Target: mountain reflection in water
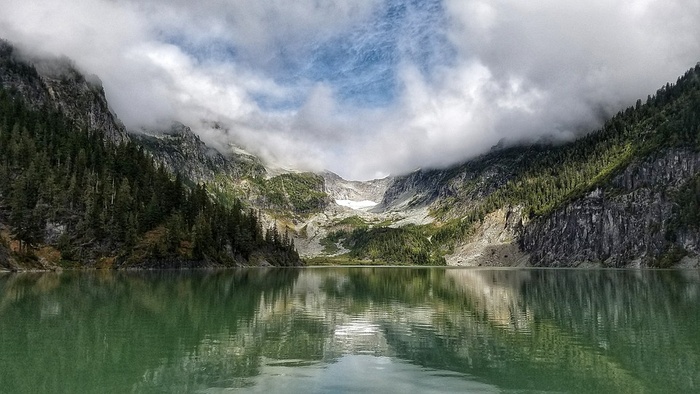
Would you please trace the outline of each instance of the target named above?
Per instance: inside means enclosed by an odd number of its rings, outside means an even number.
[[[492,392],[515,391],[607,392],[691,392],[700,390],[700,276],[697,271],[551,270],[484,270],[437,268],[322,268],[314,269],[249,269],[209,272],[77,272],[0,275],[0,386],[3,392],[215,392],[238,388],[261,392],[442,392],[465,391]]]

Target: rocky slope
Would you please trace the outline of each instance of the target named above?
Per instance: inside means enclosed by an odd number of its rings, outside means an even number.
[[[170,173],[179,173],[186,179],[194,183],[213,182],[220,177],[228,177],[234,179],[239,179],[245,176],[254,177],[265,176],[265,169],[258,158],[253,156],[231,151],[224,154],[208,146],[188,127],[175,121],[169,128],[161,130],[143,130],[131,133],[131,138],[141,145],[159,164],[164,166]]]
[[[525,252],[519,242],[523,230],[528,223],[527,219],[523,217],[522,207],[505,207],[497,210],[487,215],[474,229],[473,233],[464,241],[459,243],[453,252],[445,256],[448,265],[463,266],[530,266],[530,255]]]
[[[364,201],[381,202],[384,198],[388,187],[391,182],[392,178],[388,177],[381,179],[366,181],[349,181],[344,179],[338,175],[329,171],[326,171],[320,174],[324,180],[324,190],[334,200]]]
[[[31,57],[18,53],[16,49],[8,43],[0,39],[0,82],[4,88],[18,91],[28,104],[36,110],[45,107],[59,109],[72,120],[79,128],[102,131],[107,139],[118,144],[128,141],[129,137],[124,126],[110,109],[108,104],[100,80],[95,76],[86,77],[78,71],[68,58],[54,59]]]
[[[536,154],[540,147],[505,149],[493,148],[491,152],[452,168],[444,169],[418,170],[405,176],[392,178],[379,207],[383,210],[396,210],[408,208],[429,207],[444,214],[452,214],[457,218],[460,212],[478,207],[482,200],[504,185],[515,176],[519,167],[531,154]]]

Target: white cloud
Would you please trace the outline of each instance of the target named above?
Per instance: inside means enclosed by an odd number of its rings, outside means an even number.
[[[100,76],[113,109],[132,128],[174,118],[190,125],[209,143],[221,149],[232,140],[272,161],[306,169],[327,168],[354,179],[452,164],[486,151],[501,139],[521,140],[550,135],[566,138],[597,126],[606,114],[613,113],[671,81],[700,59],[700,2],[675,0],[573,1],[547,0],[531,2],[512,0],[444,0],[445,24],[434,29],[446,33],[455,53],[439,54],[443,62],[427,73],[410,58],[393,65],[399,88],[395,101],[380,107],[355,106],[340,99],[333,83],[311,81],[300,75],[288,80],[280,77],[289,66],[303,70],[318,43],[339,36],[372,19],[383,1],[252,0],[191,2],[184,0],[108,0],[44,1],[4,0],[0,17],[0,35],[28,51],[72,57],[83,70]],[[399,45],[414,54],[423,44],[410,40],[422,27],[400,29]],[[256,97],[300,104],[261,109]],[[212,129],[209,122],[218,122],[224,128]]]

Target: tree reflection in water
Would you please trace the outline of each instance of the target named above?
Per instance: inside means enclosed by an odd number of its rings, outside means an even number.
[[[212,272],[77,272],[0,275],[0,384],[10,392],[49,392],[148,391],[186,392],[218,388],[312,387],[322,392],[340,381],[349,382],[345,389],[362,388],[369,380],[404,374],[423,376],[403,383],[464,389],[458,382],[483,385],[478,389],[594,392],[696,391],[700,382],[700,279],[695,271],[487,270],[436,268],[326,268],[322,269],[248,269]]]

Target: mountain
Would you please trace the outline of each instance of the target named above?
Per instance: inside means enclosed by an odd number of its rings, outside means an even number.
[[[49,158],[50,163],[68,167],[64,173],[48,174],[64,180],[56,187],[71,190],[93,184],[93,193],[76,199],[63,220],[44,219],[42,243],[58,249],[60,234],[71,233],[70,242],[87,244],[73,249],[95,263],[104,252],[120,263],[153,259],[155,254],[192,258],[192,246],[200,235],[218,246],[206,253],[207,261],[297,263],[291,248],[313,263],[379,263],[433,265],[659,267],[700,265],[700,64],[675,81],[609,119],[600,129],[567,144],[541,142],[514,146],[497,145],[488,153],[447,169],[422,169],[406,175],[363,182],[345,180],[331,172],[314,173],[268,170],[260,159],[235,146],[211,148],[190,127],[176,122],[161,129],[127,131],[110,109],[96,77],[84,78],[68,60],[26,60],[5,43],[0,46],[0,78],[6,99],[4,132],[5,139],[14,134],[12,102],[19,97],[29,118],[19,121],[21,127],[34,118],[44,119],[27,143],[46,150],[44,132],[54,115],[84,141],[63,156]],[[134,231],[152,241],[150,246],[125,245],[124,240],[109,240],[109,229],[114,229],[113,204],[122,178],[127,178],[139,221],[150,218]],[[31,163],[12,163],[6,158],[4,168],[9,180],[0,185],[0,230],[4,231],[0,245],[0,260],[12,254],[19,230],[10,222],[14,211],[11,200],[22,174],[33,173]],[[172,216],[184,207],[170,207],[166,187],[182,188],[184,195],[210,207],[205,221],[189,213],[182,224]],[[251,236],[243,254],[236,246],[243,227],[232,226],[230,232],[216,217],[231,214],[233,222],[247,221]],[[119,160],[133,161],[148,168],[146,176],[126,175]],[[108,239],[98,242],[75,232],[88,221]],[[11,139],[1,146],[17,162],[17,141]],[[86,183],[76,181],[87,174],[75,173],[79,159],[89,162]],[[168,235],[178,238],[184,249],[152,245],[164,243]],[[65,203],[34,198],[31,209]],[[108,154],[104,166],[96,165],[96,157]],[[110,154],[128,145],[128,153]],[[153,191],[155,179],[163,185]]]
[[[700,67],[694,67],[672,84],[668,84],[651,96],[620,112],[600,129],[572,142],[556,145],[548,143],[505,147],[500,144],[488,153],[449,169],[419,170],[407,175],[364,182],[348,181],[330,172],[311,174],[291,173],[273,176],[260,172],[251,176],[235,174],[217,178],[209,187],[222,195],[239,196],[261,212],[266,224],[274,223],[290,232],[301,254],[316,261],[470,265],[607,266],[664,266],[698,264],[698,231],[695,219],[698,205],[698,99]]]
[[[157,157],[148,155],[127,133],[114,114],[110,113],[101,85],[88,81],[64,60],[48,59],[31,61],[23,58],[8,44],[2,43],[0,54],[0,234],[0,269],[117,268],[167,268],[254,265],[297,265],[301,262],[291,239],[274,228],[265,231],[258,215],[244,208],[238,199],[220,202],[201,184],[185,185],[182,175],[167,166],[171,161],[157,164]],[[181,126],[175,139],[187,140],[200,149],[204,146]],[[184,161],[196,168],[198,164],[189,159]]]
[[[677,80],[676,84],[667,84],[654,95],[618,113],[599,130],[575,141],[560,146],[544,145],[522,146],[496,150],[451,169],[420,171],[393,180],[382,201],[384,208],[399,205],[428,207],[437,222],[422,231],[440,242],[450,263],[471,265],[528,264],[539,266],[670,266],[680,262],[697,264],[700,251],[697,215],[700,197],[700,63]]]

